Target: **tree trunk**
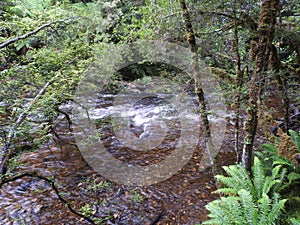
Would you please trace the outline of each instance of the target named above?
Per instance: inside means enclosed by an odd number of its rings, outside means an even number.
[[[184,0],[180,0],[180,3],[182,11],[183,18],[185,22],[185,25],[187,33],[187,42],[188,40],[190,46],[190,50],[193,54],[193,76],[195,84],[195,94],[197,95],[199,102],[201,106],[200,111],[201,117],[206,129],[205,134],[206,138],[211,136],[210,131],[209,121],[207,115],[207,110],[206,103],[204,97],[204,93],[201,84],[199,74],[199,67],[197,49],[196,41],[194,32],[193,30],[189,12],[188,11]]]
[[[193,74],[195,89],[195,93],[197,96],[200,106],[200,114],[203,124],[204,122],[205,134],[205,140],[206,148],[202,155],[202,159],[205,159],[206,166],[212,166],[212,171],[214,174],[218,174],[218,169],[214,157],[211,153],[216,152],[213,143],[212,143],[210,126],[207,114],[207,106],[205,101],[204,94],[201,83],[200,79],[199,66],[199,60],[197,52],[197,48],[195,36],[192,25],[190,15],[187,9],[186,4],[184,0],[180,0],[180,4],[187,34],[187,40],[190,46],[190,51],[192,52]]]
[[[279,6],[279,0],[264,0],[261,7],[261,12],[260,19],[258,27],[259,38],[258,47],[258,52],[256,58],[256,66],[252,78],[250,82],[249,99],[247,111],[247,119],[244,127],[246,134],[244,142],[242,158],[242,163],[245,168],[250,171],[253,159],[253,146],[254,138],[256,133],[257,125],[257,106],[258,100],[260,93],[260,89],[261,83],[264,79],[264,72],[267,70],[270,53],[272,46],[272,42],[274,38],[275,32],[276,16]]]
[[[234,0],[234,15],[233,19],[234,25],[234,31],[233,44],[232,51],[235,52],[236,56],[236,73],[235,86],[237,91],[236,92],[234,98],[235,122],[234,120],[234,123],[235,143],[236,161],[237,163],[241,161],[241,152],[239,148],[239,141],[240,137],[239,133],[240,129],[240,119],[241,97],[241,91],[243,83],[243,79],[241,67],[241,59],[239,51],[238,27],[236,13],[236,3]]]

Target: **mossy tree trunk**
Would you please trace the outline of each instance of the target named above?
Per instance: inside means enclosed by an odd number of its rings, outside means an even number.
[[[195,34],[193,29],[191,20],[190,15],[184,0],[180,0],[180,4],[187,34],[187,40],[189,43],[191,53],[192,51],[193,62],[192,60],[193,66],[193,76],[195,88],[195,93],[198,99],[200,106],[200,114],[205,130],[205,143],[207,147],[205,152],[203,152],[202,157],[207,157],[210,162],[208,162],[212,167],[213,173],[218,173],[217,165],[216,165],[214,156],[210,153],[215,152],[215,150],[212,142],[211,135],[210,124],[208,119],[207,106],[204,96],[204,94],[200,79],[199,62]],[[203,155],[208,154],[205,156]]]
[[[241,161],[241,152],[239,148],[240,130],[240,119],[241,97],[241,91],[243,84],[243,74],[241,68],[241,59],[239,51],[239,43],[238,30],[238,26],[236,12],[236,3],[234,0],[234,7],[233,5],[234,10],[233,15],[234,30],[233,43],[232,50],[236,55],[236,73],[235,86],[237,91],[236,92],[234,98],[235,122],[234,120],[234,123],[235,143],[236,161],[239,162]]]
[[[207,138],[211,136],[210,131],[209,121],[207,115],[207,108],[206,103],[204,97],[204,93],[201,84],[200,79],[198,58],[196,41],[195,36],[192,25],[190,15],[187,9],[187,7],[185,1],[181,0],[180,1],[180,3],[182,11],[183,18],[185,22],[185,26],[187,34],[187,41],[189,42],[190,48],[191,53],[192,51],[193,63],[193,76],[195,84],[195,95],[196,93],[198,99],[201,106],[200,107],[201,117],[203,122],[205,126],[205,135]]]
[[[259,35],[258,50],[256,58],[256,66],[251,79],[250,83],[249,94],[249,98],[247,112],[247,119],[245,123],[244,127],[246,134],[244,142],[242,157],[242,163],[244,167],[250,171],[253,159],[253,145],[257,127],[257,108],[258,100],[260,93],[260,88],[264,79],[264,73],[268,68],[270,53],[272,49],[272,42],[274,38],[275,33],[276,15],[278,11],[279,5],[279,0],[264,0],[262,4],[261,9],[260,19],[257,31]]]

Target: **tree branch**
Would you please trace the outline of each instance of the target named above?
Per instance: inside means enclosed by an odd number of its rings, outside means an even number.
[[[1,44],[0,45],[0,49],[5,47],[20,40],[25,39],[31,36],[48,27],[49,27],[54,24],[59,23],[63,23],[67,20],[70,19],[69,17],[68,19],[55,21],[47,23],[42,25],[38,28],[37,29],[27,33],[21,36],[18,36],[5,42]]]
[[[28,107],[20,114],[15,124],[12,128],[8,135],[7,140],[3,147],[2,148],[1,152],[3,155],[0,165],[0,174],[5,174],[6,171],[5,166],[7,162],[9,159],[13,154],[12,150],[9,150],[9,148],[14,137],[17,129],[20,124],[25,120],[28,115],[28,113],[32,108],[35,102],[43,95],[46,90],[52,83],[60,74],[61,73],[57,73],[54,77],[52,77],[50,81],[47,82],[44,86],[39,92],[36,96],[30,103]]]
[[[58,197],[60,201],[64,203],[71,212],[76,215],[91,223],[91,224],[95,224],[95,222],[93,220],[86,216],[80,213],[73,208],[72,207],[68,201],[63,198],[58,189],[55,185],[55,180],[47,178],[36,173],[23,173],[25,174],[20,174],[12,177],[10,178],[4,178],[0,180],[0,188],[5,184],[11,182],[21,179],[25,177],[37,178],[45,181],[50,185]]]
[[[233,16],[225,13],[219,12],[210,11],[212,12],[201,11],[200,9],[199,13],[201,14],[216,15],[226,17],[232,19],[234,19]]]

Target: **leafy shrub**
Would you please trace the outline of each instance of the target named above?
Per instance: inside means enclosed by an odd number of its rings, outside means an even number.
[[[210,203],[206,207],[210,212],[210,219],[202,224],[222,224],[226,225],[243,224],[247,225],[252,224],[262,224],[266,225],[271,224],[300,224],[299,212],[300,204],[299,192],[297,186],[300,180],[299,165],[294,159],[295,154],[299,154],[300,146],[300,137],[296,132],[289,130],[290,136],[281,133],[277,146],[273,144],[263,144],[261,147],[262,151],[256,152],[256,156],[252,168],[252,175],[241,165],[233,165],[223,167],[228,176],[220,175],[216,176],[217,181],[223,186],[215,192],[228,195]],[[286,207],[286,214],[282,216],[282,210]]]
[[[261,146],[262,151],[255,153],[262,161],[264,166],[268,171],[275,166],[280,166],[286,169],[287,173],[284,178],[284,182],[280,186],[280,192],[283,197],[287,199],[286,208],[287,213],[286,213],[285,217],[281,220],[281,224],[300,224],[300,219],[299,215],[300,203],[299,189],[300,177],[300,167],[297,161],[297,157],[300,153],[300,137],[298,133],[292,130],[289,130],[289,136],[280,131],[279,136],[278,143],[274,144],[265,144]]]

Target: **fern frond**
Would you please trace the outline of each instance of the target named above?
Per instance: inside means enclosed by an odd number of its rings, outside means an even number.
[[[255,189],[256,190],[254,195],[253,195],[256,200],[260,199],[262,196],[263,191],[265,182],[267,181],[266,178],[265,172],[262,165],[261,160],[257,157],[255,157],[254,160],[254,164],[252,167],[253,178],[253,182]]]
[[[263,193],[262,196],[262,198],[258,200],[258,206],[260,214],[259,221],[258,225],[259,224],[269,225],[268,219],[268,215],[270,211],[271,201],[271,200],[268,195],[267,195]]]
[[[237,188],[220,188],[215,191],[217,193],[228,195],[237,195],[238,191]]]
[[[277,155],[277,147],[275,145],[271,144],[263,144],[259,147],[266,153],[269,153],[271,155]]]
[[[269,194],[270,191],[276,184],[281,182],[280,179],[277,179],[279,175],[278,175],[280,171],[281,167],[282,166],[276,166],[272,171],[272,176],[269,176],[265,177],[265,179],[262,192],[266,194]]]
[[[291,138],[294,142],[298,150],[300,151],[300,136],[297,132],[293,130],[289,130],[289,134],[291,135]]]
[[[291,225],[300,225],[300,219],[292,218],[290,220]]]
[[[269,193],[273,186],[275,186],[279,181],[280,180],[272,179],[273,178],[269,176],[267,177],[266,177],[262,187],[261,193],[268,194],[269,194]]]
[[[286,199],[278,200],[280,199],[280,195],[276,193],[275,192],[272,203],[272,207],[268,216],[268,221],[270,221],[270,224],[274,224],[278,219],[281,213],[280,210],[281,212],[284,208],[285,202],[288,200]]]
[[[205,206],[207,210],[211,211],[210,212],[209,216],[211,219],[202,223],[203,224],[208,224],[229,225],[248,225],[243,216],[242,206],[241,205],[239,199],[241,198],[237,197],[230,196],[228,197],[221,197],[221,199],[220,200],[216,200],[212,202]]]
[[[300,179],[300,174],[295,172],[292,172],[288,174],[288,184],[292,184],[292,182],[293,182]]]
[[[241,180],[236,180],[239,178],[233,177],[228,177],[221,175],[217,175],[216,178],[218,183],[223,184],[221,185],[226,187],[222,188],[223,190],[220,189],[221,193],[236,195],[238,191],[238,190],[242,188]],[[216,191],[219,192],[219,189]]]
[[[274,159],[273,165],[281,165],[291,167],[293,168],[294,166],[294,164],[289,160],[282,157],[277,157],[275,161]]]
[[[285,183],[286,175],[288,171],[287,168],[283,168],[281,171],[281,172],[277,180],[278,180],[277,184],[274,185],[273,190],[275,192],[279,192],[285,188]]]
[[[255,194],[255,189],[252,182],[248,172],[241,164],[236,165],[226,166],[223,167],[225,171],[228,175],[228,177],[223,176],[221,175],[217,176],[217,180],[223,184],[230,188],[236,189],[236,194],[240,189],[244,189],[249,191],[253,194]]]
[[[250,192],[243,189],[238,192],[238,193],[240,197],[243,214],[244,218],[243,217],[244,221],[246,219],[247,224],[257,224],[257,222],[259,215],[257,207],[254,201],[253,202],[253,197],[250,193]]]

